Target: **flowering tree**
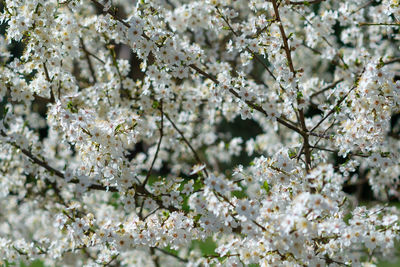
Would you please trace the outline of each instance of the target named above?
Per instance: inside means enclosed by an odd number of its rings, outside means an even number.
[[[384,203],[400,197],[399,132],[400,83],[395,76],[400,60],[399,46],[400,6],[397,0],[309,0],[151,0],[132,1],[124,0],[3,0],[1,20],[6,30],[0,41],[0,108],[0,263],[18,263],[22,260],[42,259],[48,265],[106,266],[242,266],[250,264],[261,266],[358,266],[366,262],[372,263],[380,256],[393,256],[394,243],[399,237],[398,211]],[[220,126],[237,118],[254,121],[263,130],[248,140],[223,131]],[[345,190],[348,186],[368,183],[379,205],[370,207],[361,206],[356,195]],[[251,162],[225,170],[242,151],[253,157]],[[217,247],[212,253],[203,253],[196,244],[207,239]],[[20,53],[14,49],[16,45],[24,47]]]

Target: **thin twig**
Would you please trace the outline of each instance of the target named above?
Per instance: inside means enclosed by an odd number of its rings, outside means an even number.
[[[336,81],[329,85],[328,85],[319,91],[314,93],[310,96],[310,99],[315,97],[319,95],[320,94],[324,93],[324,92],[333,88],[338,84],[344,80],[345,79],[340,79]]]
[[[323,134],[327,134],[326,133],[335,123],[335,118],[334,120],[329,127],[328,127],[324,130]],[[313,146],[313,147],[317,146],[320,141],[321,141],[322,137],[319,137],[318,139]],[[311,151],[311,153],[313,149],[312,147]]]
[[[55,102],[55,97],[53,92],[52,85],[51,86],[52,80],[50,78],[48,70],[46,66],[45,62],[43,62],[43,66],[45,74],[46,80],[49,82],[50,86],[50,93],[51,97],[50,98],[50,102],[53,103]]]
[[[325,1],[327,0],[311,0],[309,1],[298,1],[300,2],[294,1],[287,1],[286,4],[291,5],[301,5],[308,6],[312,4],[317,4]],[[281,3],[285,3],[285,1],[280,1],[277,6],[278,6],[278,8]],[[272,0],[267,0],[267,2],[272,2]]]
[[[371,0],[367,2],[361,6],[357,9],[351,12],[350,14],[352,15],[356,13],[364,8],[368,6],[375,1],[373,0]]]
[[[260,63],[269,74],[275,81],[277,80],[275,75],[272,72],[261,58],[246,46],[246,51],[247,51]],[[239,35],[232,27],[229,22],[222,13],[217,6],[217,11],[221,18],[224,20],[228,27],[235,36],[238,37]]]
[[[163,138],[163,122],[164,114],[162,106],[162,101],[161,99],[160,105],[161,119],[161,124],[159,129],[160,135],[160,137],[157,145],[156,152],[154,156],[153,160],[150,167],[148,171],[145,179],[142,184],[142,187],[144,187],[148,181],[148,180],[150,176],[156,160],[158,156],[160,148],[161,143]]]
[[[310,146],[314,149],[321,150],[337,154],[338,152],[339,154],[339,150],[336,150],[322,147],[314,146]],[[349,152],[348,154],[352,156],[366,157],[366,158],[370,156],[370,155],[360,153],[356,152]]]
[[[91,0],[95,5],[103,11],[109,14],[124,25],[129,28],[130,27],[129,23],[126,22],[122,19],[124,18],[119,17],[116,11],[112,11],[111,8],[107,10],[104,10],[104,6],[102,4],[95,0]]]
[[[154,247],[150,247],[150,251],[151,257],[154,263],[155,267],[161,267],[159,260],[159,257],[155,254],[155,250]]]
[[[86,47],[82,38],[80,38],[80,41],[83,52],[84,51],[86,59],[88,64],[89,70],[93,79],[93,82],[96,83],[97,83],[97,81],[95,73],[91,60],[89,56],[90,55],[86,48]]]
[[[186,262],[184,263],[188,262],[188,260],[180,257],[170,252],[160,248],[156,247],[154,247],[154,249],[159,251],[165,254],[175,258],[182,262]]]
[[[354,85],[345,96],[343,96],[331,110],[311,129],[310,132],[312,132],[322,124],[328,117],[334,113],[341,104],[347,97],[356,87],[356,85]]]
[[[276,0],[272,0],[273,7],[276,19],[278,23],[278,27],[279,27],[287,59],[289,68],[293,75],[294,80],[296,76],[296,71],[294,68],[293,61],[291,55],[291,51],[288,43],[288,39],[285,32],[280,16],[279,11]],[[309,136],[307,133],[308,131],[305,123],[305,119],[304,112],[302,108],[298,109],[299,120],[302,130],[303,143],[303,147],[305,158],[305,163],[306,161],[305,167],[307,173],[311,167],[311,154],[309,144]],[[302,100],[298,98],[298,102]]]
[[[199,164],[204,164],[202,160],[201,160],[199,156],[191,144],[184,135],[183,133],[177,126],[173,121],[168,115],[169,114],[164,113],[165,117],[166,117],[173,127],[181,136],[183,140],[187,145],[192,152],[196,160]],[[209,176],[209,175],[207,171],[207,167],[205,168],[204,169],[204,173],[207,175],[205,176]]]
[[[312,4],[316,4],[326,1],[324,0],[313,0],[309,1],[300,1],[302,2],[289,1],[289,4],[294,5],[305,5],[307,6]]]
[[[211,75],[205,72],[193,64],[192,64],[188,66],[190,67],[203,76],[213,81],[216,85],[220,84],[218,80],[214,77]],[[292,130],[300,134],[303,134],[303,131],[290,123],[279,117],[277,117],[276,120],[283,125]],[[260,106],[250,101],[244,101],[248,106],[262,113],[266,116],[268,116],[267,112]],[[234,89],[230,88],[229,88],[229,92],[233,94],[236,98],[241,99],[239,95]]]
[[[205,77],[210,79],[211,80],[218,86],[219,82],[216,78],[202,70],[194,64],[191,64],[188,66]],[[277,121],[283,125],[295,131],[300,134],[304,134],[303,131],[292,125],[281,118],[277,118]],[[267,116],[267,113],[261,107],[250,101],[245,101],[246,104],[250,107],[261,112],[262,113]],[[130,25],[127,23],[123,23],[124,21],[114,13],[109,11],[107,11],[107,13],[114,17],[114,18],[122,23],[127,27],[130,28]],[[240,99],[241,99],[239,95],[236,91],[231,88],[228,90],[236,97]],[[99,3],[99,2],[95,0],[90,0],[93,2],[97,5],[103,9],[104,9],[104,6]],[[143,37],[147,39],[148,40],[150,39],[147,35],[143,34]]]
[[[16,148],[21,150],[22,153],[26,156],[34,163],[42,167],[51,173],[63,179],[65,179],[65,175],[63,173],[47,164],[45,161],[41,160],[35,156],[29,151],[23,148],[22,148],[14,142],[7,142]],[[106,187],[101,185],[95,184],[93,184],[88,187],[88,189],[92,189],[104,191],[118,192],[117,188],[113,187]],[[75,184],[80,182],[77,180],[71,180],[70,182]],[[0,132],[3,137],[4,137],[8,136],[2,131]]]
[[[400,26],[400,23],[373,23],[365,22],[361,22],[357,25],[362,26]]]
[[[394,63],[400,62],[400,58],[394,58],[383,62],[383,65],[386,65]]]

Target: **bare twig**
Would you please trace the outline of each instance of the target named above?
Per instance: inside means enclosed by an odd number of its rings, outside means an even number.
[[[310,96],[310,99],[315,97],[327,91],[328,90],[332,89],[333,88],[338,84],[344,80],[342,79],[340,79],[336,81],[329,85],[328,85],[319,91],[314,93]]]
[[[373,23],[365,22],[361,22],[357,25],[362,26],[400,26],[400,23]]]
[[[400,62],[400,58],[394,58],[383,62],[384,65],[387,65],[395,63]]]
[[[165,254],[175,258],[182,262],[186,262],[184,263],[188,262],[188,260],[180,257],[170,252],[160,248],[156,247],[154,247],[154,249],[159,251]]]
[[[119,16],[116,11],[110,8],[111,9],[107,9],[105,12],[109,14],[114,18],[120,22],[124,25],[129,28],[130,27],[129,23],[126,22],[122,19],[124,18],[119,17]],[[99,2],[95,0],[91,0],[97,7],[104,11],[104,6]]]
[[[294,68],[293,61],[291,55],[291,51],[288,43],[288,39],[285,32],[280,16],[279,11],[276,0],[272,0],[273,7],[276,19],[278,23],[278,27],[279,27],[287,59],[289,68],[293,75],[293,80],[296,76],[296,71]],[[311,154],[309,144],[309,134],[307,134],[308,131],[305,122],[304,110],[301,107],[298,111],[299,115],[299,120],[302,130],[303,143],[303,147],[305,158],[305,167],[307,173],[311,167]],[[299,99],[298,102],[303,100]]]
[[[307,5],[307,6],[312,4],[316,4],[326,1],[324,0],[312,0],[310,1],[302,1],[298,2],[294,1],[289,1],[289,4],[292,5]]]
[[[160,135],[160,137],[157,145],[156,152],[154,156],[153,160],[150,167],[148,171],[145,179],[142,184],[142,187],[144,187],[148,181],[148,180],[150,176],[159,152],[161,143],[163,138],[163,122],[164,114],[162,106],[162,100],[161,100],[159,109],[161,113],[161,124],[159,129]]]
[[[29,151],[23,148],[22,148],[14,142],[7,142],[16,148],[21,150],[22,153],[26,156],[34,163],[42,167],[51,173],[63,179],[65,179],[65,175],[63,173],[56,169],[50,166],[49,164],[35,156]],[[92,189],[104,191],[118,192],[118,190],[114,187],[108,187],[108,188],[104,186],[96,184],[93,184],[88,187],[88,189]],[[77,180],[71,180],[70,182],[75,184],[80,182]],[[2,131],[1,130],[1,135],[5,137],[8,136]]]
[[[155,250],[154,247],[150,247],[150,251],[151,257],[154,263],[155,267],[161,267],[159,260],[159,257],[155,254]]]
[[[356,87],[356,85],[354,85],[345,96],[343,96],[331,110],[309,131],[312,132],[322,124],[328,117],[334,113],[341,104],[347,97]]]
[[[246,51],[248,51],[264,68],[275,81],[277,80],[276,77],[265,63],[261,58],[246,46]],[[232,27],[229,22],[227,18],[225,18],[217,6],[217,11],[221,18],[224,20],[228,27],[235,36],[238,37],[239,35]]]
[[[310,146],[314,149],[321,150],[337,154],[338,152],[339,154],[339,150],[336,150],[322,147],[314,146]],[[370,156],[371,155],[365,154],[364,154],[356,152],[349,152],[348,154],[352,156],[366,157],[364,158],[366,158]]]
[[[49,82],[50,86],[50,93],[51,97],[50,98],[50,102],[53,103],[55,102],[55,99],[51,83],[53,81],[50,78],[48,70],[46,66],[45,62],[43,62],[43,66],[46,79]]]
[[[221,84],[219,82],[216,78],[200,69],[196,65],[192,64],[191,63],[190,67],[205,77],[208,78],[213,81],[216,85],[217,85]],[[303,134],[302,130],[298,128],[290,123],[284,120],[283,118],[277,117],[276,119],[279,123],[296,132],[300,134]],[[266,116],[268,116],[267,112],[260,106],[250,101],[245,101],[246,104],[250,107],[262,113]],[[230,88],[229,87],[229,92],[239,99],[242,99],[239,95],[234,89]]]
[[[351,12],[351,16],[352,15],[356,13],[364,8],[368,6],[375,1],[373,0],[371,0],[362,5],[358,8],[355,10]]]
[[[168,115],[169,114],[164,113],[165,116],[171,124],[175,130],[179,133],[183,140],[192,152],[196,160],[199,164],[204,164],[202,160],[200,158],[196,151],[191,144],[184,135],[183,133],[177,126],[173,121]],[[206,167],[205,169],[204,167],[204,172],[206,175],[207,176],[209,175],[207,171]]]
[[[291,5],[296,5],[294,6],[299,5],[308,6],[312,4],[317,4],[325,1],[327,0],[309,0],[311,1],[280,1],[277,6],[279,7],[280,3],[284,3],[286,2],[286,4]],[[272,2],[272,0],[267,0],[267,2]]]
[[[97,83],[97,81],[94,69],[92,63],[92,62],[89,56],[90,55],[86,48],[86,47],[82,38],[80,38],[80,41],[83,52],[84,51],[86,59],[88,64],[89,70],[93,79],[93,82],[96,83]]]

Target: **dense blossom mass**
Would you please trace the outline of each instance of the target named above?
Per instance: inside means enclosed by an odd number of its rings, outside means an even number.
[[[39,259],[49,266],[248,266],[372,266],[381,257],[394,258],[400,230],[398,210],[387,203],[400,197],[400,167],[399,163],[400,133],[400,67],[400,2],[396,0],[146,0],[5,0],[1,2],[0,73],[0,264],[17,264]],[[258,129],[245,128],[252,137],[246,138],[225,125],[242,125],[244,120]],[[374,204],[362,202],[357,190],[367,186],[373,192]]]

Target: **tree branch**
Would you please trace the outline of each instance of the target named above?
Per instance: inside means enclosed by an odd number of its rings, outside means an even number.
[[[186,138],[183,133],[172,120],[166,113],[164,113],[165,117],[166,117],[173,127],[181,136],[183,140],[187,145],[192,152],[196,160],[199,164],[204,164],[195,150],[188,140]],[[207,171],[207,167],[205,168],[204,169],[204,173],[207,175],[205,176],[209,176],[209,175]]]
[[[296,76],[296,71],[294,68],[293,61],[291,55],[291,51],[288,43],[288,39],[285,32],[280,16],[279,11],[276,0],[272,0],[273,7],[276,19],[278,23],[278,27],[279,27],[283,43],[289,68],[293,75],[294,80]],[[305,123],[305,119],[304,112],[302,108],[298,109],[300,123],[302,130],[303,143],[303,147],[305,158],[305,167],[307,173],[311,167],[311,155],[309,143],[309,136],[307,133],[308,131]],[[298,103],[305,100],[297,99]]]
[[[301,2],[289,1],[290,6],[291,5],[305,5],[307,6],[313,4],[317,4],[325,1],[327,0],[313,0],[309,1],[299,1]]]
[[[314,93],[310,96],[310,99],[315,97],[329,90],[330,89],[334,88],[335,86],[344,80],[345,79],[340,79],[336,81],[329,85],[328,85],[319,91]]]
[[[97,81],[95,73],[91,60],[89,56],[90,55],[86,48],[86,47],[82,38],[80,38],[80,41],[83,52],[84,51],[86,59],[88,64],[89,70],[93,79],[93,82],[96,83],[97,83]]]
[[[157,145],[156,152],[154,156],[153,160],[150,167],[148,171],[145,179],[142,184],[142,188],[143,186],[144,188],[147,183],[150,176],[159,152],[161,143],[163,138],[163,121],[164,115],[162,105],[162,101],[161,99],[160,105],[161,119],[161,124],[159,129],[160,135],[160,137]]]

